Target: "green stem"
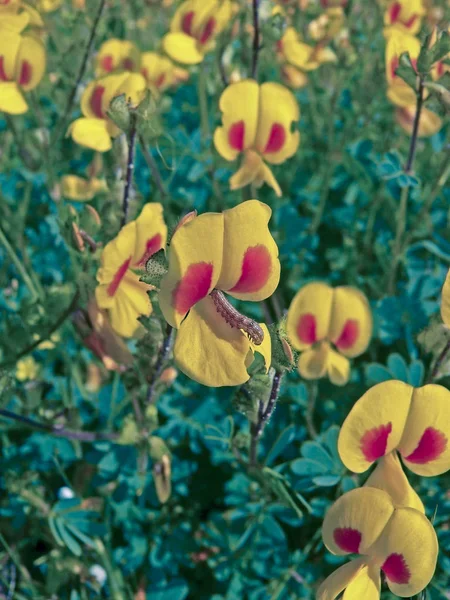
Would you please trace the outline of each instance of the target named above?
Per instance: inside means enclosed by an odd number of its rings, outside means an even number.
[[[400,200],[400,204],[397,216],[396,236],[395,237],[392,262],[388,282],[388,293],[392,295],[394,291],[398,266],[400,262],[403,246],[403,237],[406,229],[407,211],[407,207],[409,192],[409,184],[402,189]]]
[[[210,134],[209,122],[208,107],[207,97],[206,80],[206,71],[203,60],[200,66],[199,74],[198,79],[198,88],[197,88],[200,112],[200,122],[201,126],[202,140],[204,144],[209,146]]]
[[[4,247],[11,260],[22,278],[32,297],[33,301],[34,301],[40,298],[40,293],[36,288],[31,278],[28,274],[22,262],[16,253],[14,249],[8,240],[1,226],[0,227],[0,242]]]

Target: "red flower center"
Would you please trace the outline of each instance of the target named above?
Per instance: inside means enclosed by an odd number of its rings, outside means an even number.
[[[388,556],[381,568],[385,574],[388,580],[393,583],[400,584],[406,584],[409,582],[411,575],[410,571],[402,554],[394,553]]]
[[[336,528],[333,533],[333,537],[335,542],[339,547],[342,550],[349,553],[358,553],[360,544],[362,539],[362,535],[360,531],[352,528]]]
[[[301,316],[297,326],[297,334],[302,343],[313,345],[317,341],[317,337],[316,326],[317,328],[316,317],[312,313],[308,313]]]
[[[389,434],[392,432],[392,424],[390,421],[389,423],[381,425],[365,432],[361,439],[360,446],[363,453],[367,461],[372,462],[385,455],[386,451]]]
[[[90,101],[90,105],[91,109],[96,117],[100,119],[104,119],[104,114],[102,109],[102,105],[103,95],[105,91],[105,88],[101,86],[97,86],[93,91],[91,95]]]

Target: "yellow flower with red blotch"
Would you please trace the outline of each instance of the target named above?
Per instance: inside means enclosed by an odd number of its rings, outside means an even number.
[[[301,40],[300,36],[294,28],[288,27],[283,36],[277,43],[277,49],[279,57],[282,62],[282,73],[285,83],[296,89],[304,87],[308,83],[308,78],[305,72],[316,70],[323,64],[329,62],[336,62],[337,58],[331,49],[319,44],[315,47],[308,45]]]
[[[113,329],[120,335],[124,337],[132,337],[139,327],[138,316],[150,316],[153,309],[147,292],[153,288],[139,280],[139,275],[134,271],[144,269],[146,261],[156,252],[165,246],[167,235],[167,228],[164,222],[162,205],[156,203],[150,203],[145,205],[139,217],[122,228],[116,238],[106,245],[101,256],[101,266],[97,273],[98,285],[95,292],[96,300],[99,307],[107,310]]]
[[[43,43],[37,38],[31,34],[24,34],[9,27],[5,28],[0,27],[0,111],[12,114],[23,114],[29,109],[23,93],[34,89],[40,82],[45,72],[46,64],[46,52]]]
[[[415,66],[420,52],[420,41],[412,35],[403,32],[399,30],[395,30],[388,38],[386,44],[386,52],[385,56],[386,76],[388,87],[387,95],[390,101],[397,106],[404,107],[415,106],[416,102],[416,93],[403,79],[395,73],[400,63],[401,54],[408,53],[412,64]]]
[[[170,59],[155,52],[146,52],[141,55],[141,67],[140,72],[145,77],[148,87],[159,92],[162,92],[182,81],[186,81],[190,74],[184,69],[177,67]]]
[[[358,473],[366,472],[375,461],[377,465],[365,485],[382,489],[389,493],[396,504],[411,507],[424,512],[423,504],[408,482],[398,459],[399,454],[405,466],[416,475],[433,476],[446,472],[450,467],[450,391],[439,385],[430,384],[417,388],[400,381],[393,380],[380,383],[372,387],[356,402],[342,426],[338,441],[338,450],[342,461],[349,470]]]
[[[87,177],[82,177],[75,175],[66,175],[61,178],[61,191],[63,196],[67,199],[80,202],[84,202],[93,199],[98,193],[107,191],[107,185],[105,180],[99,177],[103,167],[102,154],[96,153],[93,159],[86,169],[87,173]]]
[[[107,113],[111,101],[114,97],[124,94],[134,104],[138,104],[143,98],[146,88],[146,83],[142,74],[125,72],[120,74],[109,75],[92,82],[86,87],[81,99],[81,109],[83,117],[76,120],[70,125],[68,132],[76,143],[100,152],[104,152],[110,150],[112,146],[112,139],[122,132],[108,117]]]
[[[316,600],[335,600],[343,591],[345,600],[379,600],[381,589],[381,575],[382,573],[391,592],[401,597],[413,597],[428,585],[435,571],[438,552],[438,541],[433,527],[424,514],[412,508],[397,506],[386,492],[374,488],[364,487],[346,493],[334,503],[325,516],[322,531],[323,541],[328,550],[336,555],[361,554],[362,558],[357,558],[341,566],[322,583],[317,592]]]
[[[28,24],[36,27],[43,27],[44,24],[40,15],[36,9],[20,0],[0,0],[0,29],[5,28],[11,28],[18,32],[23,30]]]
[[[213,49],[217,35],[224,29],[229,22],[233,12],[233,3],[229,0],[186,0],[179,6],[172,19],[169,33],[163,37],[163,49],[174,60],[183,64],[198,64],[202,61],[206,53]]]
[[[308,28],[308,33],[309,37],[317,42],[323,42],[330,41],[343,31],[345,24],[345,14],[341,6],[330,6],[324,13],[309,23]]]
[[[414,35],[420,31],[422,24],[422,19],[426,13],[426,9],[422,0],[392,0],[386,10],[384,17],[384,21],[385,27],[389,30],[394,28],[400,31]]]
[[[259,85],[256,81],[249,79],[229,85],[221,95],[219,106],[222,113],[222,126],[217,128],[214,134],[214,144],[220,155],[228,161],[232,161],[242,154],[243,158],[242,167],[230,178],[230,186],[233,190],[241,188],[251,183],[260,186],[265,182],[274,189],[277,195],[281,197],[281,190],[272,172],[265,161],[278,165],[294,155],[298,148],[300,140],[300,133],[292,130],[293,125],[297,125],[300,114],[299,106],[292,92],[280,84],[270,82]]]
[[[251,301],[262,301],[274,292],[279,282],[280,268],[277,246],[268,229],[271,210],[268,206],[256,200],[250,200],[222,213],[206,213],[190,220],[180,226],[173,235],[168,253],[169,269],[162,281],[159,296],[160,307],[167,322],[178,330],[174,346],[174,357],[179,368],[191,378],[205,385],[217,387],[242,384],[249,379],[247,368],[253,360],[253,352],[256,348],[264,357],[268,369],[270,365],[271,349],[270,336],[266,327],[262,325],[263,341],[259,345],[253,344],[245,332],[249,332],[251,338],[255,323],[250,327],[247,318],[233,313],[225,304],[220,292],[225,292],[235,299]]]
[[[350,375],[350,364],[348,359],[358,356],[366,350],[372,334],[372,315],[368,301],[364,294],[355,288],[344,286],[333,289],[328,284],[316,282],[308,284],[301,288],[292,301],[287,314],[286,329],[288,337],[294,348],[301,352],[298,364],[299,373],[306,379],[317,379],[326,376],[336,385],[346,385]]]
[[[95,73],[97,78],[116,72],[127,71],[138,72],[140,68],[140,61],[141,55],[139,49],[130,41],[113,38],[103,43],[100,48],[96,58],[96,66]]]

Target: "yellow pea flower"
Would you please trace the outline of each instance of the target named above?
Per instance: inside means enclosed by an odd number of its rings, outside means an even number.
[[[229,0],[185,0],[176,11],[171,21],[170,32],[163,39],[163,49],[174,60],[183,64],[198,64],[202,61],[206,53],[214,47],[215,38],[228,24],[233,12],[233,3]]]
[[[281,164],[295,153],[300,143],[300,135],[298,131],[292,131],[292,125],[297,124],[300,114],[299,106],[292,92],[280,84],[268,82],[260,85],[255,80],[245,80],[229,85],[222,94],[219,105],[222,112],[222,126],[217,128],[214,134],[214,143],[217,150],[222,157],[229,161],[235,160],[239,155],[243,154],[243,164],[230,180],[230,186],[233,190],[241,188],[251,183],[260,186],[265,182],[274,189],[278,196],[282,195],[277,181],[265,161],[274,164]]]
[[[117,39],[113,38],[103,43],[100,48],[96,58],[96,68],[95,73],[97,78],[119,71],[139,71],[140,65],[140,52],[136,46],[130,41]]]
[[[348,358],[359,356],[367,349],[372,333],[373,324],[369,303],[364,294],[355,288],[345,286],[334,289],[324,283],[310,283],[300,289],[292,301],[288,311],[286,324],[287,334],[294,348],[301,352],[298,365],[299,374],[306,379],[317,379],[326,376],[336,385],[346,385],[350,375],[350,364]]]
[[[23,93],[33,89],[39,84],[45,72],[46,64],[46,55],[45,48],[41,41],[31,34],[22,34],[12,28],[0,28],[0,110],[10,114],[23,114],[29,109]]]
[[[108,312],[111,324],[115,332],[124,337],[132,337],[139,327],[138,316],[150,316],[153,309],[147,292],[153,288],[139,280],[139,275],[134,271],[143,269],[147,260],[156,252],[165,246],[167,235],[167,228],[164,222],[162,205],[155,203],[150,203],[145,205],[139,217],[122,228],[117,236],[105,246],[101,258],[101,266],[97,273],[98,285],[95,292],[96,300],[99,308],[104,309]]]
[[[265,325],[260,326],[262,330],[252,321],[232,311],[222,292],[241,300],[260,301],[270,296],[275,290],[279,282],[280,268],[277,246],[268,229],[271,210],[268,206],[256,200],[250,200],[222,213],[207,213],[189,220],[181,225],[173,235],[168,253],[169,263],[168,273],[162,280],[159,296],[160,307],[167,322],[177,329],[174,351],[175,360],[180,370],[193,379],[205,385],[217,387],[242,384],[249,379],[247,368],[253,360],[253,352],[256,348],[265,357],[266,369],[270,367],[271,353],[270,335]],[[263,336],[263,340],[254,337],[255,326]]]
[[[385,59],[386,75],[388,86],[387,96],[392,103],[400,107],[406,107],[415,106],[416,102],[416,93],[407,83],[396,74],[396,69],[399,67],[400,57],[403,53],[408,53],[412,63],[415,67],[420,51],[420,41],[413,36],[398,29],[394,29],[387,38]]]
[[[39,366],[31,355],[18,361],[16,367],[16,379],[20,381],[34,380],[37,378],[39,371]]]
[[[426,12],[423,0],[392,0],[389,4],[384,16],[385,28],[394,28],[400,31],[414,35],[420,31],[422,24],[422,20]]]
[[[424,514],[412,508],[397,506],[385,491],[373,488],[363,487],[346,493],[334,503],[325,516],[322,531],[323,541],[328,550],[336,555],[359,554],[363,556],[341,566],[322,583],[317,592],[316,600],[334,600],[344,591],[345,600],[379,600],[381,588],[381,572],[391,592],[401,597],[413,597],[428,585],[435,571],[438,551],[438,541],[433,527]]]
[[[113,138],[120,134],[121,130],[108,118],[107,113],[111,100],[115,97],[124,93],[133,104],[138,104],[143,97],[146,87],[145,79],[141,74],[125,72],[124,73],[105,76],[88,84],[81,98],[81,109],[83,117],[76,120],[70,125],[68,132],[76,143],[100,152],[111,150]]]
[[[181,81],[186,81],[190,74],[185,70],[178,67],[168,58],[153,52],[144,52],[141,57],[141,74],[145,77],[148,88],[162,92]]]

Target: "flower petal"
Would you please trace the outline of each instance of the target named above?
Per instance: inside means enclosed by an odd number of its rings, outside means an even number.
[[[298,370],[300,374],[304,379],[311,380],[318,379],[324,377],[327,371],[328,357],[330,350],[329,344],[325,342],[320,344],[316,347],[305,350],[300,356],[298,363]]]
[[[224,236],[222,269],[216,287],[227,292],[234,297],[245,300],[258,301],[266,299],[275,291],[280,279],[280,263],[278,257],[278,248],[269,230],[268,225],[272,212],[267,205],[257,200],[249,200],[231,209],[224,211]]]
[[[139,69],[140,63],[140,53],[136,46],[130,41],[113,38],[103,43],[99,50],[96,60],[96,78],[118,70],[135,71]]]
[[[109,296],[113,297],[118,288],[120,283],[130,266],[135,247],[136,239],[136,222],[132,221],[123,227],[115,238],[108,243],[104,248],[101,257],[101,266],[97,272],[96,278],[99,283],[111,286]],[[110,304],[99,303],[100,308],[109,308]]]
[[[240,330],[230,327],[217,311],[211,298],[206,297],[195,305],[181,324],[177,334],[174,349],[174,356],[177,364],[184,373],[194,380],[204,385],[216,387],[239,385],[250,379],[245,364],[250,345],[248,339]]]
[[[423,503],[418,495],[410,484],[403,470],[399,460],[397,452],[393,451],[380,459],[368,479],[364,485],[368,487],[374,487],[383,490],[389,494],[395,505],[413,508],[423,513],[425,512]]]
[[[111,149],[112,145],[112,141],[107,129],[107,124],[104,119],[86,118],[79,118],[70,125],[68,132],[76,143],[100,152],[105,152]]]
[[[380,569],[370,563],[369,565],[364,565],[347,587],[343,596],[342,600],[379,600],[381,587],[381,582]]]
[[[178,327],[188,311],[199,301],[209,294],[215,287],[221,273],[223,256],[224,218],[222,214],[212,213],[205,213],[184,224],[176,230],[171,241],[169,253],[169,267],[167,275],[163,278],[159,295],[161,309],[168,323],[174,327]]]
[[[174,60],[180,63],[193,65],[202,62],[204,55],[197,42],[194,38],[184,33],[167,33],[163,39],[163,47],[165,52]]]
[[[268,82],[260,85],[259,110],[257,132],[255,146],[267,161],[273,164],[280,164],[295,153],[300,141],[299,131],[291,132],[292,124],[298,122],[300,114],[298,103],[291,91],[277,83]]]
[[[330,348],[327,358],[327,371],[329,379],[334,385],[343,386],[348,382],[350,375],[350,364],[348,359]]]
[[[25,113],[28,109],[28,106],[24,98],[17,85],[14,81],[10,82],[0,82],[0,112],[16,115]]]
[[[389,87],[393,84],[398,85],[402,85],[408,88],[415,96],[414,92],[395,72],[399,64],[400,56],[404,53],[408,53],[412,62],[418,59],[420,51],[420,41],[412,35],[397,30],[388,37],[386,44],[385,61],[387,83]],[[408,104],[414,104],[414,101]]]
[[[145,267],[145,262],[155,253],[166,246],[167,236],[167,227],[164,221],[163,212],[163,206],[159,203],[147,203],[143,208],[139,216],[135,221],[136,225],[136,240],[131,267]]]
[[[438,544],[435,532],[432,525],[422,513],[412,508],[398,508],[392,516],[381,535],[371,550],[371,555],[375,557],[386,577],[387,583],[392,592],[402,597],[413,597],[428,585],[435,571],[438,549]]]
[[[326,284],[318,282],[313,282],[302,287],[297,293],[291,303],[287,314],[286,329],[288,337],[294,347],[299,350],[304,350],[319,341],[327,338],[332,309],[334,292],[332,288]]]
[[[438,475],[447,471],[450,467],[450,391],[440,385],[430,384],[414,390],[408,417],[401,440],[398,447],[406,466],[411,470],[419,475],[430,476]]]
[[[420,118],[418,132],[418,137],[429,137],[435,135],[442,127],[443,123],[441,118],[435,113],[423,106]],[[416,110],[414,106],[408,106],[401,108],[396,109],[396,119],[399,125],[411,136],[413,132],[413,128]]]
[[[364,472],[375,461],[398,447],[404,431],[407,420],[413,393],[413,387],[400,381],[393,380],[380,383],[371,388],[356,402],[342,425],[338,441],[338,450],[342,461],[349,470],[358,473]]]
[[[257,187],[259,187],[264,183],[266,183],[273,188],[277,196],[281,197],[282,193],[278,183],[269,168],[258,154],[252,150],[247,150],[244,154],[244,159],[241,166],[235,174],[230,179],[230,189],[235,190],[240,189],[252,183]]]
[[[444,323],[448,327],[450,327],[450,269],[447,273],[446,277],[442,291],[441,304],[441,317]]]
[[[227,160],[234,160],[239,153],[252,147],[255,141],[257,131],[260,91],[258,84],[253,80],[245,80],[229,85],[220,97],[219,106],[222,113],[222,127],[217,128],[214,135],[214,141],[217,151]]]
[[[349,357],[354,357],[363,353],[366,349],[369,343],[372,333],[373,326],[371,310],[366,296],[361,292],[354,288],[345,286],[335,288],[334,292],[328,337],[342,354]]]
[[[129,271],[127,271],[114,297],[114,301],[109,310],[111,324],[116,333],[124,337],[132,337],[141,325],[137,319],[141,316],[149,316],[152,311],[152,306],[147,291],[152,288],[146,284],[139,281],[139,276]],[[98,302],[99,300],[96,292],[96,298]]]
[[[365,566],[365,558],[359,558],[352,561],[341,566],[337,569],[329,576],[324,580],[317,591],[316,600],[335,600],[359,574]]]
[[[0,37],[0,82],[15,81],[16,75],[16,65],[17,57],[22,39],[18,32],[9,28],[7,29],[2,29]]]
[[[27,91],[35,88],[41,80],[45,72],[46,66],[46,54],[45,47],[39,39],[30,35],[26,35],[22,37],[17,56],[15,68],[15,80],[21,88]]]
[[[258,323],[264,332],[264,338],[262,343],[258,345],[254,344],[251,339],[249,339],[250,351],[249,355],[247,357],[246,366],[249,367],[253,361],[253,356],[255,352],[259,353],[263,356],[266,369],[267,373],[271,365],[272,357],[272,346],[270,333],[266,324],[262,323]]]
[[[104,188],[105,182],[101,180],[94,179],[94,180],[87,179],[74,175],[67,175],[62,177],[61,182],[62,195],[67,199],[82,202],[93,199],[97,192]]]
[[[337,555],[356,554],[367,554],[372,545],[377,541],[394,513],[394,505],[388,494],[381,490],[369,487],[365,487],[352,490],[342,495],[331,507],[326,514],[323,524],[322,535],[324,543],[330,552]]]

